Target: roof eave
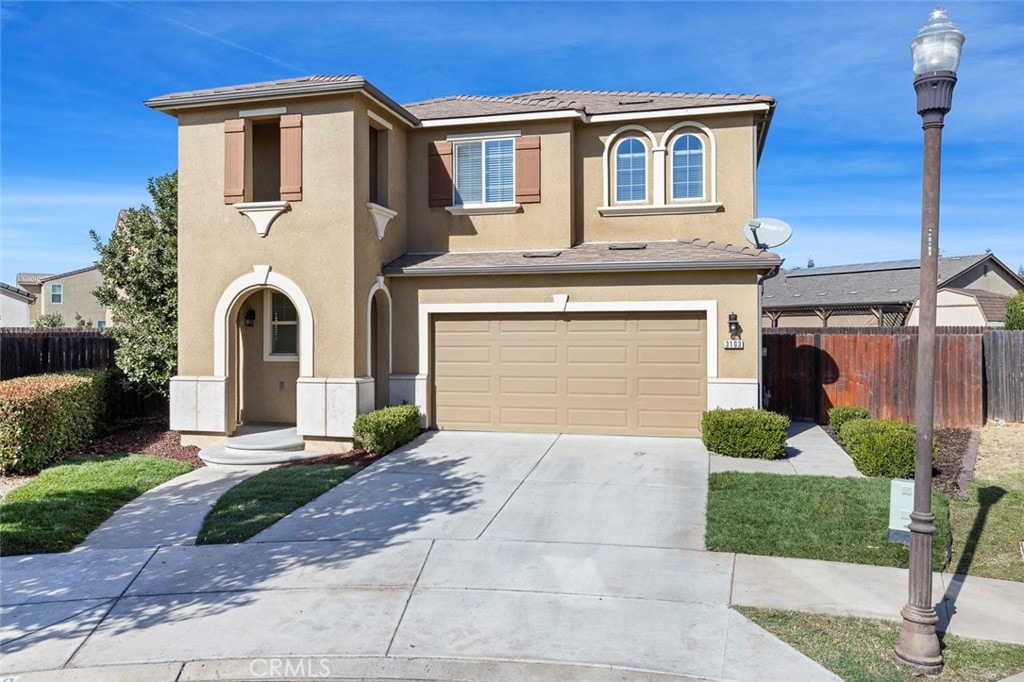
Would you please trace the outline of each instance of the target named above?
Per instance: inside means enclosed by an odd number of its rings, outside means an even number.
[[[760,272],[767,272],[781,265],[783,259],[761,259],[755,262],[749,261],[693,261],[683,262],[673,261],[637,263],[542,264],[490,266],[461,266],[426,268],[384,268],[384,275],[395,277],[450,276],[486,275],[576,274],[618,272],[688,271],[695,270],[750,270]]]
[[[420,120],[368,81],[360,80],[345,83],[331,82],[315,85],[302,85],[286,86],[270,91],[232,91],[202,94],[185,97],[170,98],[163,96],[145,100],[143,104],[152,109],[174,116],[181,110],[204,108],[246,103],[272,101],[285,98],[293,99],[362,92],[407,122],[411,127],[420,126]]]

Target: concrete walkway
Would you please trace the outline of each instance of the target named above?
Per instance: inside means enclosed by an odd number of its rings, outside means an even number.
[[[784,458],[777,460],[745,459],[714,454],[710,454],[710,469],[711,473],[729,471],[767,473],[790,475],[807,475],[849,477],[862,477],[850,458],[842,448],[819,426],[810,422],[792,422],[788,433],[786,453]]]
[[[192,680],[285,677],[428,679],[610,679],[833,680],[838,678],[731,610],[730,605],[771,606],[895,619],[907,597],[905,570],[707,552],[702,550],[708,457],[698,440],[433,432],[375,464],[243,545],[193,546],[161,542],[149,547],[84,549],[64,554],[2,557],[1,671],[22,681],[71,679]],[[1024,602],[1024,584],[936,575],[935,595],[944,624],[954,634],[1024,643],[1024,614],[1004,607]]]

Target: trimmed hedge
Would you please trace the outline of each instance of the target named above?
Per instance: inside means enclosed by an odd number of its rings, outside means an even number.
[[[916,430],[914,425],[897,421],[870,419],[858,419],[844,423],[841,429],[840,437],[858,470],[865,475],[892,478],[913,478],[915,466]]]
[[[5,473],[27,474],[36,472],[54,461],[61,452],[83,446],[102,429],[107,418],[109,392],[111,385],[109,373],[98,370],[85,370],[66,374],[51,374],[16,378],[0,382],[0,469]]]
[[[375,410],[358,416],[353,425],[354,445],[370,453],[383,455],[412,440],[419,434],[421,415],[418,407],[414,405],[398,405]]]
[[[845,423],[857,419],[870,419],[872,414],[865,408],[857,406],[837,406],[828,410],[828,423],[837,435]]]
[[[750,458],[779,459],[785,456],[786,439],[790,421],[787,417],[776,413],[750,408],[716,409],[704,412],[701,421],[701,435],[703,443],[710,451],[725,455]]]

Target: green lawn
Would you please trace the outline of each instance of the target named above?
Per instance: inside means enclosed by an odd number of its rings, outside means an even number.
[[[949,570],[973,575],[1024,582],[1024,560],[1018,543],[1024,541],[1024,472],[999,476],[997,482],[977,480],[972,483],[969,499],[963,501],[954,499],[950,501],[950,522],[953,529],[953,559]]]
[[[71,549],[122,506],[144,492],[193,468],[187,464],[163,458],[126,454],[77,460],[45,469],[35,479],[12,491],[0,503],[0,555],[61,552]]]
[[[923,679],[898,668],[890,659],[898,638],[900,623],[880,620],[745,607],[734,607],[742,614],[848,682],[900,682]],[[945,668],[939,678],[940,682],[985,682],[1001,680],[1024,670],[1024,646],[968,639],[947,635],[940,635]]]
[[[218,544],[242,542],[268,527],[296,509],[321,495],[361,469],[348,465],[319,464],[273,468],[260,473],[236,485],[220,498],[206,517],[197,539],[197,544]]]
[[[845,478],[744,473],[712,473],[709,478],[706,543],[709,550],[760,555],[806,558],[885,566],[907,567],[909,552],[904,545],[888,542],[889,480],[878,478]],[[945,551],[949,534],[946,497],[936,491],[931,499],[937,527],[934,543],[934,570],[942,570],[945,564]]]

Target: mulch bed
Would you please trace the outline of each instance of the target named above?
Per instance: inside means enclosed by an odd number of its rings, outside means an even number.
[[[966,491],[961,490],[959,484],[972,433],[970,428],[938,428],[933,430],[933,435],[937,448],[932,474],[933,478],[932,482],[934,488],[949,495],[963,495]],[[827,425],[821,426],[837,444],[842,445],[834,431]]]
[[[200,448],[193,446],[181,446],[179,432],[168,430],[165,417],[135,421],[117,428],[80,449],[64,453],[61,459],[72,459],[90,456],[126,453],[143,454],[171,459],[184,462],[196,467],[205,466],[198,456]]]

